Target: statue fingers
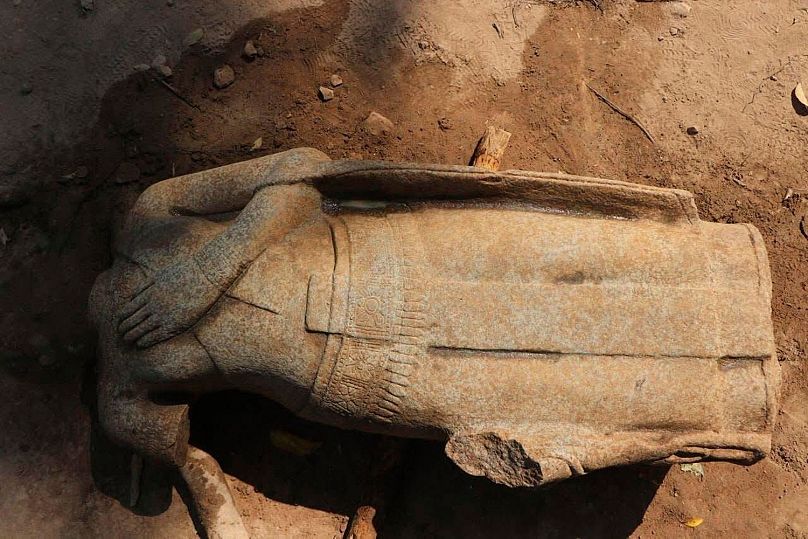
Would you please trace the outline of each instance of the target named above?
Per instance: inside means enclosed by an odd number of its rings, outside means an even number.
[[[134,342],[147,333],[159,327],[160,323],[159,318],[152,314],[133,328],[128,331],[123,337],[126,342]]]
[[[141,348],[146,348],[165,340],[173,336],[163,327],[159,327],[138,338],[136,345]]]
[[[136,297],[149,288],[154,285],[154,281],[152,279],[148,279],[142,283],[129,295],[129,300]]]
[[[139,294],[127,302],[119,311],[118,316],[119,321],[122,321],[130,317],[147,304],[151,296],[146,288]]]
[[[151,312],[147,305],[144,305],[135,312],[121,322],[118,329],[120,333],[125,334],[150,316]]]

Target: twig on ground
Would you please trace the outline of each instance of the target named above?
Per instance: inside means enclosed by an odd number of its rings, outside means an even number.
[[[180,93],[177,89],[167,82],[161,79],[155,77],[152,79],[159,83],[169,91],[175,96],[187,105],[201,112],[201,108],[193,103],[187,98]]]
[[[739,172],[735,172],[731,174],[726,177],[732,181],[732,182],[741,187],[748,190],[749,189],[746,183],[742,180],[742,177]]]
[[[764,78],[761,81],[758,85],[749,102],[744,105],[741,112],[745,113],[747,107],[753,104],[756,98],[762,91],[763,84],[767,81],[779,74],[783,71],[790,66],[791,63],[794,58],[790,56],[784,66],[782,63],[782,60],[780,60],[781,65],[779,69],[769,74]]]
[[[633,116],[619,107],[604,95],[585,82],[588,89],[592,92],[602,101],[619,114],[637,126],[650,141],[655,145],[655,140],[649,131]]]

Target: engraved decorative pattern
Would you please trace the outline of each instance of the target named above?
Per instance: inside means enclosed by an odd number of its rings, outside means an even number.
[[[348,317],[343,340],[330,380],[322,398],[323,404],[339,413],[389,422],[400,413],[411,375],[417,366],[419,356],[424,352],[424,337],[428,326],[426,304],[419,261],[422,257],[420,244],[406,231],[409,215],[399,214],[394,216],[355,216],[345,220],[348,233],[351,262],[348,309]]]

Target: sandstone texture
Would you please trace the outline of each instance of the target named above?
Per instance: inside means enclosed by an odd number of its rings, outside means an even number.
[[[235,387],[267,396],[305,418],[340,427],[399,436],[446,440],[446,453],[462,470],[508,486],[536,486],[610,466],[712,460],[752,463],[768,454],[780,383],[770,313],[771,281],[766,251],[758,231],[750,225],[701,222],[690,192],[600,179],[519,171],[494,172],[473,167],[330,160],[320,151],[302,148],[168,180],[146,189],[131,212],[113,267],[98,278],[90,302],[100,336],[99,411],[103,426],[114,439],[151,459],[182,467],[188,454],[188,405],[158,398],[163,393],[195,394]]]

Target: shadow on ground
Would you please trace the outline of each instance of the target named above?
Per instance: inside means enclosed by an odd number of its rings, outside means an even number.
[[[667,471],[667,467],[633,467],[604,471],[539,489],[513,489],[493,484],[487,479],[467,476],[443,454],[442,444],[428,441],[411,441],[400,446],[403,453],[397,480],[388,487],[385,514],[381,515],[379,534],[386,537],[626,537],[637,527]],[[226,472],[242,480],[270,499],[350,516],[362,501],[366,480],[381,459],[379,436],[345,431],[302,421],[274,403],[256,396],[235,392],[225,392],[204,397],[192,410],[192,443],[207,450],[216,457]],[[274,431],[287,432],[322,445],[304,457],[286,452],[270,443],[270,433]]]

